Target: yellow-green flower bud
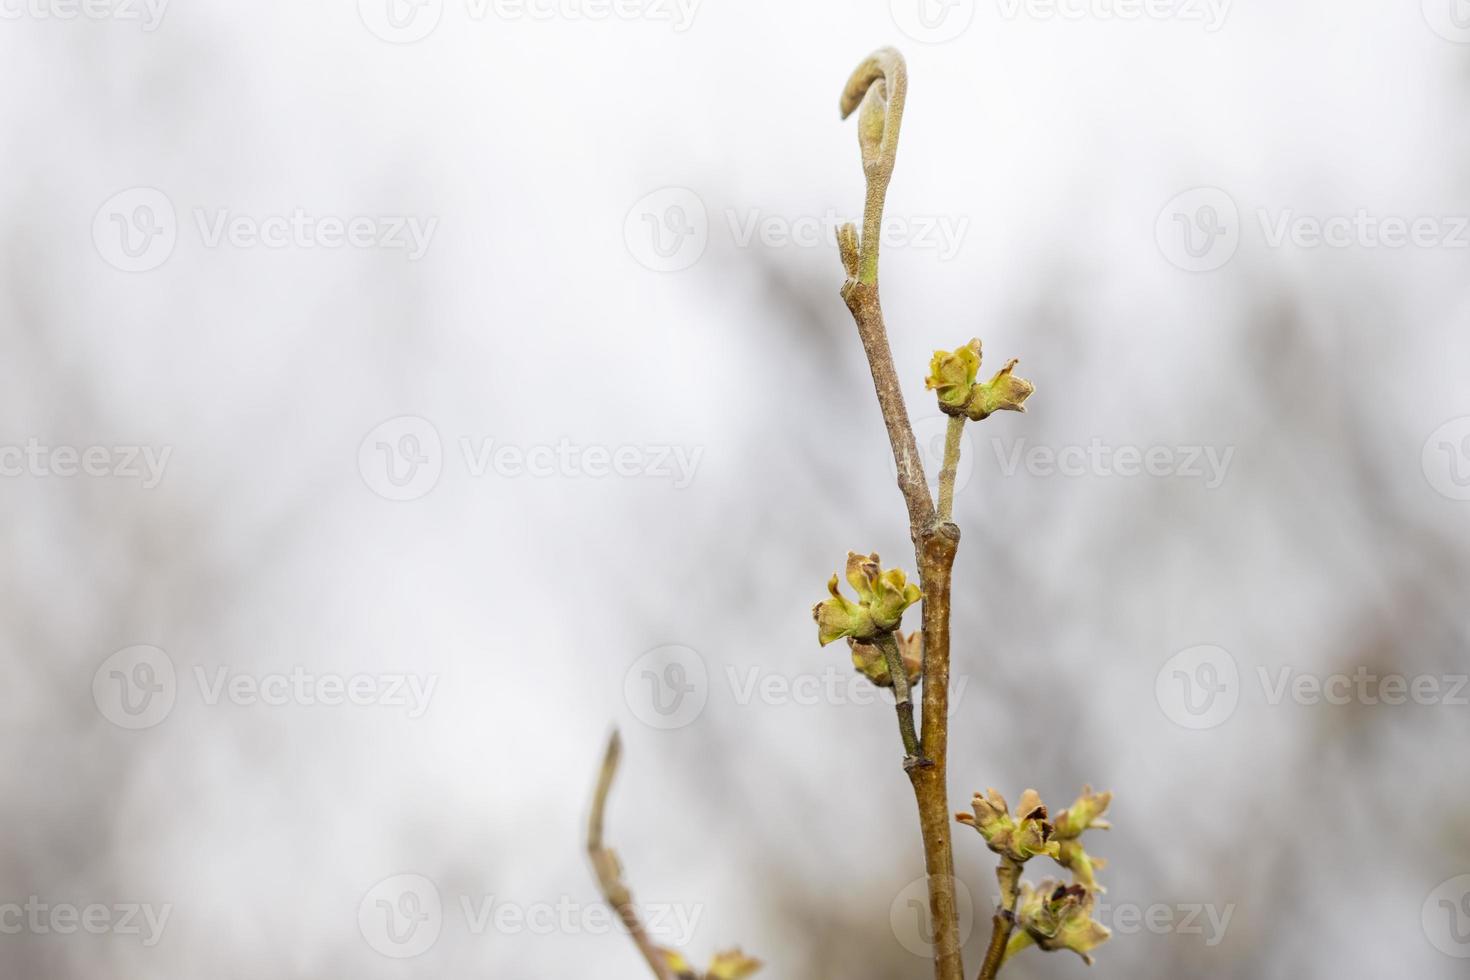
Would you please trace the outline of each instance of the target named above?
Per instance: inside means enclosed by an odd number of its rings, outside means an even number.
[[[899,569],[881,570],[878,554],[865,555],[849,552],[845,577],[858,595],[858,603],[851,602],[841,595],[836,574],[830,579],[828,586],[831,597],[813,607],[813,615],[819,627],[819,641],[823,646],[843,636],[858,640],[869,640],[897,628],[906,609],[923,597],[919,587],[907,581],[905,574]]]
[[[1111,792],[1094,793],[1090,786],[1085,786],[1081,795],[1071,807],[1059,814],[1055,822],[1055,838],[1059,844],[1058,863],[1072,872],[1076,883],[1095,891],[1106,891],[1096,880],[1095,871],[1104,867],[1106,862],[1087,853],[1080,840],[1083,831],[1090,829],[1107,830],[1111,825],[1101,817],[1111,803]]]
[[[1022,931],[1011,940],[1007,952],[1007,957],[1032,942],[1044,950],[1067,949],[1077,953],[1089,965],[1093,963],[1090,952],[1110,937],[1110,930],[1091,918],[1096,895],[1079,885],[1064,886],[1048,878],[1037,889],[1027,882],[1021,884],[1021,897],[1017,910],[1017,922]]]
[[[971,387],[975,384],[981,360],[981,342],[973,338],[967,345],[958,348],[952,352],[935,351],[931,359],[930,372],[925,382],[927,390],[936,390],[941,407],[959,413],[970,396]]]
[[[997,411],[1006,410],[1024,412],[1024,402],[1034,391],[1034,384],[1012,374],[1018,360],[1012,359],[986,383],[976,383],[983,353],[978,339],[973,339],[969,344],[952,352],[936,351],[931,359],[930,372],[925,382],[927,389],[936,391],[941,410],[950,415],[963,415],[974,421],[982,420]]]
[[[963,410],[967,417],[975,421],[982,420],[997,411],[1005,410],[1025,412],[1024,402],[1035,391],[1033,383],[1012,374],[1013,370],[1018,363],[1018,359],[1012,359],[988,382],[974,386]]]
[[[1058,844],[1052,839],[1053,827],[1047,818],[1047,809],[1034,789],[1026,789],[1019,801],[1015,817],[1010,813],[1007,803],[997,790],[990,788],[987,795],[975,794],[972,803],[973,815],[962,813],[955,815],[958,821],[974,827],[986,841],[991,850],[1018,863],[1023,863],[1038,854],[1054,857],[1058,856]]]

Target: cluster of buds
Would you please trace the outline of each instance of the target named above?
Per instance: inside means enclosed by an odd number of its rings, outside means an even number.
[[[923,597],[920,588],[907,580],[905,573],[899,569],[882,570],[878,554],[865,555],[849,552],[845,577],[858,596],[858,602],[851,602],[841,594],[837,575],[833,575],[827,587],[832,597],[813,607],[813,616],[818,625],[820,644],[824,646],[843,636],[855,641],[868,641],[895,630],[900,624],[904,611]]]
[[[1034,789],[1027,789],[1020,798],[1016,816],[1012,817],[1006,799],[992,787],[985,796],[976,792],[972,802],[973,814],[961,813],[956,815],[957,821],[976,828],[992,851],[1021,865],[1037,854],[1058,857],[1058,845],[1052,838],[1055,832],[1054,825],[1048,821],[1047,809]]]
[[[1044,879],[1038,888],[1027,882],[1021,882],[1021,894],[1016,911],[1016,919],[1020,929],[1009,941],[1006,952],[1007,957],[1033,944],[1046,951],[1064,949],[1075,951],[1089,966],[1094,962],[1090,952],[1109,938],[1110,931],[1091,917],[1095,901],[1095,892],[1079,884],[1065,885],[1051,879]]]
[[[1052,821],[1038,794],[1030,788],[1023,793],[1014,814],[995,788],[974,796],[971,813],[957,813],[957,820],[976,829],[1002,861],[997,873],[1008,908],[1014,902],[1014,917],[1019,930],[1008,943],[1006,957],[1033,944],[1044,950],[1071,949],[1091,964],[1090,951],[1109,938],[1109,930],[1091,918],[1097,892],[1103,890],[1094,877],[1105,862],[1086,853],[1080,839],[1087,829],[1110,829],[1103,815],[1111,802],[1111,793],[1095,793],[1088,785],[1075,802]],[[1073,883],[1066,885],[1047,879],[1039,888],[1018,880],[1022,865],[1035,856],[1046,855],[1073,873]]]
[[[951,352],[935,351],[931,360],[930,371],[925,383],[927,389],[936,391],[940,409],[948,415],[965,417],[973,421],[983,420],[998,410],[1025,412],[1024,402],[1035,391],[1033,383],[1012,374],[1018,360],[1012,359],[987,382],[977,383],[982,357],[982,347],[979,339],[972,339],[969,343]]]
[[[738,949],[716,954],[707,970],[702,973],[693,968],[681,954],[671,949],[662,949],[661,952],[669,969],[678,980],[742,980],[755,974],[762,966],[761,962],[745,955]]]

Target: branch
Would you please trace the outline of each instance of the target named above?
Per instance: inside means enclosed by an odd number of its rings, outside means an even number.
[[[620,736],[615,730],[609,741],[595,792],[589,823],[587,849],[604,899],[617,913],[657,980],[675,980],[661,949],[652,942],[640,920],[630,892],[622,878],[622,868],[614,852],[603,845],[604,812],[621,754]]]
[[[867,186],[862,236],[850,222],[838,231],[839,249],[848,278],[841,293],[854,317],[867,357],[897,467],[899,487],[905,499],[914,541],[934,522],[934,506],[894,365],[878,294],[878,261],[884,203],[895,162],[907,85],[905,64],[899,52],[887,47],[868,57],[851,76],[840,100],[843,119],[860,107],[859,137]]]
[[[931,917],[935,934],[935,975],[938,980],[963,980],[946,780],[949,667],[950,574],[959,540],[958,527],[938,520],[895,368],[879,299],[878,266],[883,210],[895,162],[907,86],[906,69],[901,54],[887,47],[868,57],[849,78],[840,102],[844,119],[860,108],[858,132],[867,186],[862,235],[849,223],[838,234],[839,251],[847,278],[841,293],[854,318],[866,354],[897,469],[899,486],[906,504],[923,591],[924,681],[919,753],[925,764],[906,766],[918,807],[925,856]]]

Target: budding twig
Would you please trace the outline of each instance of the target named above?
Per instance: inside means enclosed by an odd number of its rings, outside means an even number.
[[[610,738],[596,787],[589,822],[587,849],[604,899],[616,912],[657,980],[675,980],[660,949],[652,942],[639,918],[631,893],[622,878],[621,864],[613,851],[603,845],[604,811],[620,758],[621,748],[620,735],[615,731]]]

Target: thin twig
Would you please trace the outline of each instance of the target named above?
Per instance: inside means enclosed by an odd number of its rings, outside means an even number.
[[[995,980],[1004,961],[1009,940],[1016,921],[1015,912],[1019,896],[1018,888],[1021,872],[1021,866],[1009,858],[1003,856],[996,872],[1000,888],[1000,903],[993,917],[991,937],[983,964],[977,980]]]
[[[927,764],[920,756],[920,748],[914,725],[914,711],[906,669],[894,632],[879,634],[875,641],[883,654],[892,680],[899,727],[906,753],[905,768]]]
[[[621,864],[613,851],[603,845],[604,812],[621,754],[620,736],[615,730],[610,738],[595,791],[589,822],[587,849],[604,899],[616,912],[657,980],[676,980],[659,947],[652,942],[640,920],[630,892],[623,880]]]
[[[961,450],[963,432],[966,419],[963,415],[950,415],[948,419],[943,463],[939,478],[939,496],[937,520],[942,523],[951,522],[956,479]]]

